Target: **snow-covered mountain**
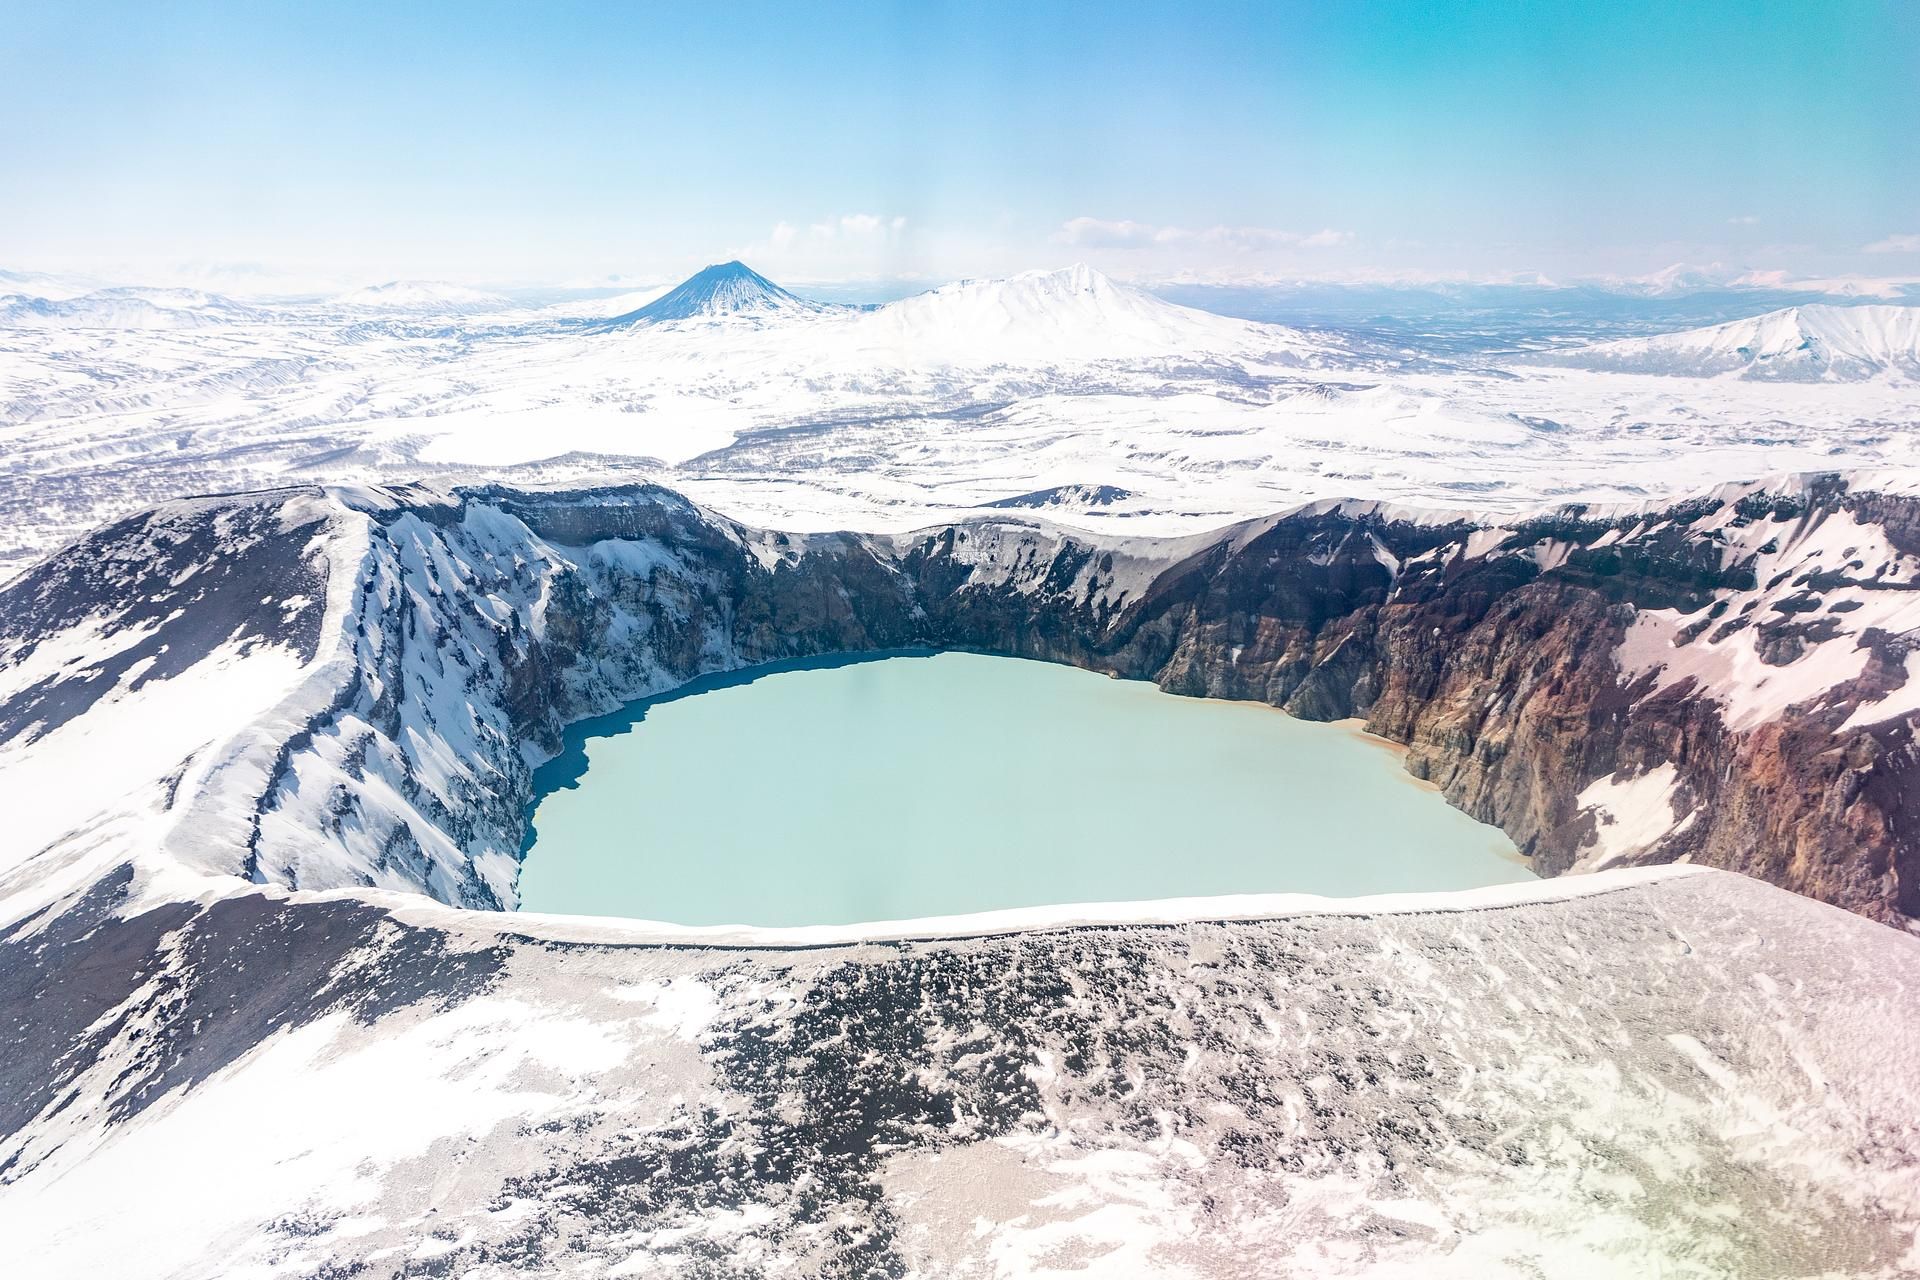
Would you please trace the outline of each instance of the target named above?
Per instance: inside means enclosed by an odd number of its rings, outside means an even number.
[[[543,317],[574,320],[602,321],[632,312],[661,298],[668,290],[663,286],[653,286],[609,295],[570,299],[541,306],[539,314]]]
[[[623,327],[681,321],[740,317],[762,319],[821,312],[829,308],[796,295],[737,261],[710,265],[651,302],[606,321],[608,327]]]
[[[1173,304],[1117,282],[1084,265],[994,279],[962,281],[869,309],[833,306],[803,299],[737,261],[709,267],[648,304],[606,321],[602,329],[645,329],[680,321],[749,321],[733,327],[759,360],[789,355],[813,369],[861,369],[865,378],[892,369],[1026,367],[1147,360],[1186,360],[1259,352],[1323,353],[1328,343],[1291,329],[1228,318]],[[727,343],[724,324],[698,330],[702,343]],[[735,358],[731,347],[709,347],[712,356]]]
[[[57,300],[66,300],[108,287],[111,282],[83,276],[42,272],[0,269],[0,295],[10,295]]]
[[[1813,305],[1786,308],[1743,320],[1671,334],[1603,343],[1551,355],[1552,363],[1599,370],[1705,377],[1734,373],[1743,378],[1780,381],[1859,380],[1886,374],[1920,377],[1920,307],[1888,305]]]
[[[123,287],[95,291],[67,299],[21,296],[0,297],[0,326],[17,328],[189,330],[264,319],[262,312],[219,295],[188,289]]]
[[[957,282],[865,312],[850,321],[851,340],[862,347],[895,351],[954,365],[1105,360],[1244,352],[1256,346],[1321,350],[1325,345],[1281,326],[1259,325],[1180,306],[1116,282],[1084,264],[1063,269],[1022,273],[1008,278]]]
[[[340,307],[360,310],[425,312],[439,314],[454,314],[503,310],[512,306],[508,299],[496,294],[444,282],[402,280],[359,288],[331,299],[332,304]]]

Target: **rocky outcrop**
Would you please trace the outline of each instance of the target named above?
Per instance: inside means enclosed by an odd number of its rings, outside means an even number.
[[[1912,723],[1920,693],[1906,684],[1920,598],[1920,500],[1835,476],[1730,488],[1658,510],[1570,508],[1507,524],[1351,502],[1322,503],[1189,539],[1096,538],[1021,516],[987,516],[905,536],[787,534],[744,527],[648,485],[553,494],[493,488],[331,493],[332,522],[359,559],[330,569],[353,587],[336,618],[339,674],[322,704],[289,736],[256,796],[241,869],[260,881],[313,888],[366,884],[422,889],[454,904],[510,905],[533,765],[559,750],[565,725],[706,673],[790,658],[924,644],[1043,659],[1154,682],[1177,694],[1263,701],[1312,720],[1362,716],[1370,730],[1408,745],[1407,766],[1468,812],[1505,830],[1544,876],[1603,866],[1685,859],[1742,871],[1889,923],[1920,914]],[[171,583],[209,555],[192,536],[161,544],[136,520],[75,549],[76,565],[135,538],[154,560],[147,583]],[[30,608],[66,572],[58,562],[0,595],[0,632],[32,644]],[[199,634],[223,634],[224,616],[186,602]]]

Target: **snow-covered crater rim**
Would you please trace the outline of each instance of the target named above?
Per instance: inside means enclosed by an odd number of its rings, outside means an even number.
[[[556,943],[738,949],[805,949],[848,945],[954,940],[1091,928],[1178,926],[1201,923],[1249,923],[1315,916],[1357,917],[1487,911],[1600,895],[1697,875],[1733,874],[1691,864],[1666,864],[1612,869],[1574,876],[1453,890],[1333,897],[1301,893],[1241,894],[1114,902],[1058,904],[891,921],[773,927],[738,924],[695,926],[634,918],[491,911],[454,907],[419,894],[363,889],[285,895],[292,901],[330,901],[345,898],[373,903],[402,922],[446,931],[503,934]]]

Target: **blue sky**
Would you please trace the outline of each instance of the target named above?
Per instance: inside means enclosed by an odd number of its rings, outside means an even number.
[[[1920,4],[1897,1],[1552,4],[1495,3],[714,5],[56,4],[6,0],[0,45],[0,266],[162,272],[198,263],[369,278],[432,276],[489,282],[664,278],[736,253],[793,280],[982,274],[1084,259],[1122,275],[1641,274],[1678,261],[1818,273],[1920,274]]]

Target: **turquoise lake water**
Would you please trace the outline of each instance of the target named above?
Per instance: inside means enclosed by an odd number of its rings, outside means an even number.
[[[718,677],[570,729],[566,751],[537,774],[533,831],[519,880],[523,910],[636,917],[685,924],[808,925],[906,919],[1015,907],[1262,892],[1346,895],[1464,888],[1533,878],[1502,833],[1461,813],[1403,772],[1394,750],[1345,726],[1307,723],[1265,706],[1178,698],[1149,685],[1037,662],[946,653],[905,655]]]

